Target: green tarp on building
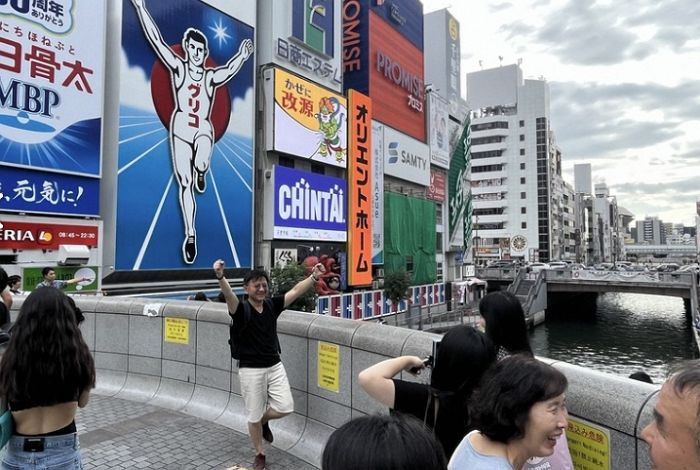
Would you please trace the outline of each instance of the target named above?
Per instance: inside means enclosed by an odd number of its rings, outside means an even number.
[[[436,279],[436,221],[435,204],[429,200],[415,198],[396,193],[386,192],[384,200],[385,213],[384,218],[385,250],[384,268],[386,273],[411,270],[411,281],[413,285],[433,283]],[[410,267],[412,259],[412,270]]]

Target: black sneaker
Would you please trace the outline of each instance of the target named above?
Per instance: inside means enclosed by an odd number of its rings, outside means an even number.
[[[262,436],[268,443],[272,443],[274,439],[273,435],[269,426],[269,422],[267,422],[262,425]]]
[[[196,236],[189,236],[185,238],[183,245],[183,255],[184,259],[187,264],[192,264],[194,261],[197,255]]]
[[[265,470],[266,468],[266,462],[265,455],[261,454],[257,454],[254,460],[253,465],[253,469],[256,470]]]
[[[206,178],[205,180],[206,173],[195,170],[196,176],[196,185],[195,183],[196,190],[200,193],[204,193],[204,192],[206,188]]]

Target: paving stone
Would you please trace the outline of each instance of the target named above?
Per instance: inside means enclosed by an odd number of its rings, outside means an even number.
[[[82,459],[85,470],[121,470],[130,469],[177,470],[212,469],[223,470],[238,465],[242,470],[251,468],[254,455],[248,436],[223,426],[184,414],[145,404],[109,397],[93,395],[87,407],[79,410],[76,423],[80,439]],[[315,470],[313,466],[274,447],[266,447],[268,466],[274,470]]]

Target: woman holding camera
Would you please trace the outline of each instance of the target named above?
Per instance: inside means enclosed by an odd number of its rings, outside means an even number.
[[[562,437],[568,423],[565,394],[568,382],[565,376],[553,367],[526,355],[513,355],[499,362],[485,374],[479,387],[472,398],[471,414],[476,430],[467,434],[454,452],[448,465],[448,470],[466,470],[470,469],[491,470],[520,470],[530,458],[552,456],[558,439]]]
[[[82,469],[78,438],[74,419],[78,407],[86,407],[90,390],[95,386],[95,369],[93,359],[79,329],[75,311],[66,295],[58,289],[37,289],[28,296],[23,303],[12,331],[12,336],[0,363],[0,396],[8,404],[14,423],[14,433],[8,442],[2,464],[2,469],[31,468],[54,469]]]
[[[403,356],[383,361],[362,371],[358,377],[360,385],[371,397],[395,411],[412,415],[423,421],[427,426],[433,430],[447,457],[449,457],[470,427],[466,402],[485,371],[496,359],[495,349],[491,342],[484,334],[469,326],[461,325],[452,328],[444,335],[433,358],[434,363],[429,385],[393,378],[402,371],[419,372],[426,366],[423,359],[416,356]]]

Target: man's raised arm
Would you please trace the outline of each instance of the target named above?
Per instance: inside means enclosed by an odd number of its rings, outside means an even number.
[[[250,39],[246,39],[240,44],[238,53],[228,61],[226,65],[217,69],[213,72],[212,79],[213,85],[216,86],[223,84],[232,78],[239,71],[243,64],[252,54],[254,47],[252,42]]]
[[[149,42],[161,60],[171,69],[177,68],[180,60],[164,41],[161,34],[154,21],[145,7],[144,0],[131,0],[134,6],[145,34]]]
[[[239,302],[238,297],[233,292],[228,282],[224,276],[224,260],[218,259],[213,263],[213,268],[221,290],[224,296],[230,314],[232,315],[236,312]]]
[[[284,306],[286,307],[293,303],[298,298],[310,289],[314,287],[315,283],[319,280],[321,275],[326,272],[323,263],[317,263],[314,267],[310,276],[299,282],[284,295]]]

